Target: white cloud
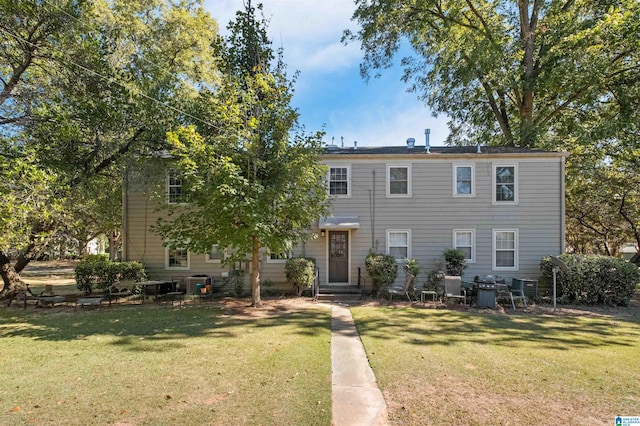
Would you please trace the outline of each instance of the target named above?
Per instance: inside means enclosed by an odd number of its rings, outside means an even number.
[[[325,141],[329,143],[334,136],[338,144],[343,135],[345,142],[345,146],[353,146],[353,141],[357,141],[359,146],[392,146],[405,145],[407,138],[414,138],[417,145],[425,145],[425,129],[430,129],[430,145],[435,146],[442,146],[449,132],[446,125],[447,118],[443,116],[436,118],[432,117],[427,107],[416,102],[406,107],[384,107],[364,106],[350,114],[349,119],[345,120],[342,113],[332,114],[327,123],[327,134]]]
[[[275,48],[284,47],[285,60],[292,70],[328,72],[345,67],[357,65],[360,56],[359,47],[355,44],[344,46],[340,41],[343,31],[354,26],[350,19],[354,10],[353,0],[270,0],[263,2],[263,12],[269,23],[268,34]],[[219,23],[221,33],[227,33],[226,26],[235,16],[235,12],[243,8],[243,0],[207,0],[204,6]],[[254,1],[254,6],[259,2]]]
[[[360,59],[362,54],[358,46],[352,45],[345,46],[340,43],[335,43],[326,46],[312,53],[309,57],[304,59],[300,66],[300,70],[306,72],[317,71],[326,73],[335,71],[341,69],[355,67]]]

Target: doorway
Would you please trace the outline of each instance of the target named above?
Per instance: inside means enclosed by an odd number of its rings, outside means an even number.
[[[329,231],[329,257],[329,268],[328,279],[329,283],[349,283],[349,231]]]

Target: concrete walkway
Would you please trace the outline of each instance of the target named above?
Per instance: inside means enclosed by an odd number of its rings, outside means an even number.
[[[332,424],[336,426],[350,426],[361,425],[366,426],[381,425],[387,425],[387,407],[382,395],[377,386],[376,379],[370,366],[350,311],[347,307],[335,305],[332,308],[332,318],[331,325],[332,335],[331,346],[332,368]]]

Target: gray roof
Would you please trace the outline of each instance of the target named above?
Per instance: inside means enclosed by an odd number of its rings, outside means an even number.
[[[324,149],[325,155],[421,155],[428,154],[425,150],[425,146],[415,146],[411,148],[404,146],[370,147],[341,147],[328,145]],[[560,154],[558,152],[527,148],[500,146],[480,146],[480,154]],[[429,154],[478,154],[478,146],[431,146]]]

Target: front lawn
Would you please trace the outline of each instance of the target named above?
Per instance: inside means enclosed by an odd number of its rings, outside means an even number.
[[[640,316],[637,309],[624,316],[602,315],[581,316],[563,315],[509,315],[447,310],[429,310],[404,307],[360,307],[351,309],[379,385],[389,406],[391,423],[401,425],[436,425],[453,424],[476,425],[547,425],[570,424],[607,425],[614,424],[616,415],[640,416]]]
[[[232,424],[331,425],[330,310],[319,306],[296,309],[275,305],[275,309],[240,312],[214,304],[179,308],[143,305],[80,310],[76,312],[66,308],[0,309],[0,337],[2,341],[0,372],[0,424],[76,425],[99,424],[144,425],[228,425]]]

